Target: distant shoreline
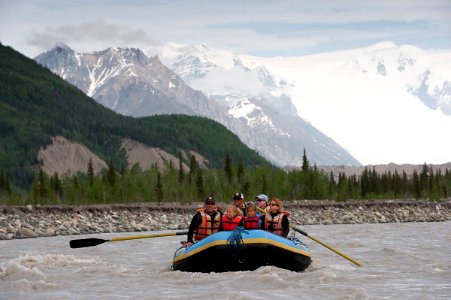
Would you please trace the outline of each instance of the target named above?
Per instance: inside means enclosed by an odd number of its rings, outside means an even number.
[[[0,206],[0,240],[66,235],[124,232],[135,232],[159,230],[175,230],[188,228],[191,219],[197,208],[202,207],[202,203],[197,203],[186,205],[178,203],[163,203],[159,205],[155,203],[136,203],[132,204],[98,205],[82,205],[70,206],[66,205],[50,206]],[[438,222],[451,220],[451,198],[439,202],[415,200],[353,201],[339,202],[332,201],[312,200],[293,201],[285,203],[285,207],[290,213],[290,222],[297,225],[387,223],[422,222]],[[224,209],[227,203],[218,204]]]

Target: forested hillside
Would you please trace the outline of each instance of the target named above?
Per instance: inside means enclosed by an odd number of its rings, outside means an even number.
[[[121,138],[129,138],[154,147],[159,147],[176,156],[179,155],[180,150],[193,150],[204,156],[209,162],[211,167],[222,167],[227,154],[235,161],[242,161],[245,165],[254,166],[265,163],[264,159],[239,141],[237,137],[220,124],[205,118],[176,115],[148,117],[139,119],[122,116],[100,105],[79,90],[48,70],[9,47],[0,44],[0,166],[3,178],[7,178],[8,182],[21,187],[28,187],[38,170],[37,154],[40,148],[51,143],[51,137],[59,135],[82,144],[106,161],[112,161],[118,169],[125,161],[124,152],[120,150]]]
[[[31,60],[10,48],[0,45],[0,204],[20,205],[31,204],[76,204],[148,202],[193,202],[211,195],[228,202],[235,191],[240,190],[251,200],[255,195],[263,193],[286,200],[295,199],[404,199],[409,198],[437,200],[447,198],[451,193],[451,172],[447,169],[443,172],[424,164],[421,171],[409,176],[404,172],[385,172],[381,174],[374,169],[365,168],[360,176],[326,173],[309,164],[305,150],[301,169],[286,172],[269,164],[255,152],[243,145],[238,138],[221,125],[205,118],[176,115],[165,115],[135,119],[117,114],[103,107],[77,89]],[[69,174],[62,176],[44,173],[37,159],[38,150],[49,144],[53,136],[61,136],[84,145],[108,163],[108,168],[101,174],[94,174],[91,163],[86,166],[87,174]],[[161,148],[179,158],[180,152],[193,150],[202,155],[208,162],[208,169],[201,168],[193,156],[184,158],[189,170],[185,169],[182,164],[168,166],[164,171],[153,165],[149,170],[141,170],[139,166],[125,167],[125,151],[120,150],[122,138],[129,138],[153,147]]]

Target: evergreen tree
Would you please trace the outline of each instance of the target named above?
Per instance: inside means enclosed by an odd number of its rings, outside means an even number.
[[[125,176],[127,171],[126,163],[124,161],[121,165],[120,175],[123,176]]]
[[[194,155],[192,155],[190,161],[190,165],[189,180],[189,184],[191,184],[193,179],[197,173],[197,163],[195,159]]]
[[[204,188],[203,177],[203,173],[201,168],[198,168],[197,173],[196,179],[196,183],[197,195],[201,198],[205,196]]]
[[[157,177],[156,184],[154,189],[157,201],[159,203],[162,201],[164,196],[163,191],[163,185],[161,175],[159,171],[157,173]]]
[[[0,191],[4,190],[5,188],[5,182],[6,182],[4,173],[3,169],[0,169]]]
[[[245,196],[246,198],[246,195],[249,195],[250,189],[250,182],[248,180],[244,180],[244,182],[242,182],[241,186],[241,190],[242,192]]]
[[[302,166],[301,171],[305,173],[309,171],[309,161],[308,161],[305,148],[304,149],[302,159]]]
[[[240,158],[237,170],[237,176],[238,182],[241,182],[243,180],[244,174],[244,167],[243,162]]]
[[[421,194],[425,194],[428,190],[428,180],[429,174],[428,176],[429,170],[429,169],[426,163],[424,163],[421,170],[419,177],[420,192]]]
[[[114,165],[112,160],[110,160],[108,167],[106,179],[110,186],[114,186],[116,179],[116,174]]]
[[[181,152],[179,152],[179,165],[178,176],[178,180],[179,184],[182,184],[184,180],[184,170],[182,158]]]
[[[415,170],[414,169],[413,178],[413,187],[414,197],[417,199],[421,198],[421,187],[420,182],[417,171]]]
[[[87,173],[89,184],[92,188],[94,177],[94,172],[92,160],[90,157],[88,164],[87,171]]]
[[[48,190],[46,184],[46,175],[42,169],[42,168],[39,169],[38,178],[38,198],[41,200],[46,199],[44,198],[48,197]]]
[[[57,196],[58,197],[62,197],[62,187],[61,182],[59,178],[58,173],[55,172],[51,181],[52,181],[52,185],[51,185],[53,190]]]
[[[231,160],[229,154],[226,154],[225,161],[224,170],[227,180],[229,184],[232,182],[232,178],[233,174],[232,173],[232,165]]]
[[[268,187],[267,178],[266,174],[264,174],[262,175],[261,186],[261,193],[267,194],[268,192]]]
[[[409,188],[409,184],[408,177],[405,171],[403,169],[402,180],[402,185],[401,183],[402,189],[401,187],[402,193],[402,197],[406,198],[407,196],[408,198]]]
[[[334,196],[336,189],[336,185],[334,175],[332,171],[331,171],[329,176],[328,187],[328,194],[330,198],[334,198]]]

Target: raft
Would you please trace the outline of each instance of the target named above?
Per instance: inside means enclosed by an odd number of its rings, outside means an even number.
[[[176,270],[192,272],[202,272],[206,273],[213,272],[242,271],[254,270],[262,266],[274,266],[285,269],[298,272],[305,270],[311,264],[311,256],[308,247],[297,238],[287,239],[263,230],[244,230],[241,226],[233,231],[221,231],[209,236],[186,248],[182,247],[177,250],[174,255],[172,268]]]

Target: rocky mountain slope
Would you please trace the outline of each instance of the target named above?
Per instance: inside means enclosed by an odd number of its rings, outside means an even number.
[[[257,68],[258,80],[273,85],[272,91],[250,96],[240,93],[230,93],[205,96],[202,92],[193,89],[184,83],[184,79],[191,77],[198,71],[201,77],[203,70],[193,67],[183,78],[164,66],[156,56],[148,58],[139,49],[117,48],[110,48],[103,51],[91,53],[76,53],[66,46],[59,46],[36,57],[37,61],[79,88],[100,103],[124,115],[140,116],[164,113],[179,113],[204,116],[220,122],[237,135],[241,141],[277,165],[301,165],[303,149],[307,149],[311,162],[320,165],[332,165],[343,164],[360,165],[358,161],[335,142],[297,115],[289,97],[283,94],[277,95],[279,86],[285,85],[284,81],[274,78],[265,68]],[[232,58],[238,76],[251,70],[239,60]],[[172,65],[178,71],[186,65],[186,60],[197,62],[197,57],[190,56],[178,61],[178,66]],[[219,81],[227,81],[231,74],[223,77],[219,71],[217,75]],[[243,78],[243,86],[254,88],[252,84]],[[202,67],[215,69],[218,65],[211,63]]]
[[[167,164],[175,157],[181,157],[185,163],[190,161],[192,155],[203,165],[216,168],[222,168],[227,154],[234,163],[241,160],[245,166],[256,166],[268,163],[265,159],[242,143],[236,136],[219,123],[207,118],[182,115],[162,115],[138,118],[126,117],[106,108],[87,96],[80,90],[32,60],[24,56],[13,49],[0,44],[0,123],[0,172],[13,184],[22,187],[28,187],[34,178],[38,167],[54,164],[47,172],[52,173],[61,170],[87,170],[87,163],[91,157],[97,172],[105,165],[105,161],[113,162],[117,169],[126,164],[128,158],[129,168],[135,163],[141,164],[141,156],[158,157]]]

